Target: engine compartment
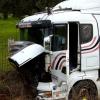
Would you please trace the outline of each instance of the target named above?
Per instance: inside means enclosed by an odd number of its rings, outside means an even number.
[[[50,73],[46,72],[45,69],[45,63],[44,58],[45,60],[45,54],[44,53],[40,55],[30,61],[21,67],[17,69],[24,75],[24,76],[26,80],[30,86],[34,86],[37,87],[38,86],[38,82],[50,82],[51,81],[51,77]]]

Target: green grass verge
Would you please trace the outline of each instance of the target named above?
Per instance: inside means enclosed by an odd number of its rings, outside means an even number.
[[[15,41],[17,39],[18,33],[18,29],[16,29],[16,23],[20,21],[19,19],[9,18],[11,19],[6,20],[0,19],[0,71],[7,71],[12,69],[12,68],[9,63],[7,59],[8,55],[8,38],[13,37],[14,37]]]
[[[12,37],[16,37],[17,33],[17,32],[16,29],[17,31],[16,27],[16,23],[20,21],[17,19],[12,19],[4,20],[0,19],[0,38],[2,38],[2,37],[6,39],[9,37],[14,36]]]

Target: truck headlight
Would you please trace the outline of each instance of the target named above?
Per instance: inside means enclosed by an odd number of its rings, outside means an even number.
[[[52,97],[52,92],[45,92],[45,97],[48,98]]]
[[[39,93],[39,96],[43,98],[43,97],[50,98],[52,97],[52,92],[50,91],[45,91],[47,92]]]

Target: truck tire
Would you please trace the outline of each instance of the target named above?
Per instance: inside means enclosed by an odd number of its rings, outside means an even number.
[[[68,100],[99,100],[97,99],[98,95],[96,87],[94,83],[88,80],[86,81],[82,81],[78,82],[75,86],[74,85],[70,92],[68,98]]]

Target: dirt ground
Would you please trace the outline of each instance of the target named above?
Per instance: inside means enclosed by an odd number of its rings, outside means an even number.
[[[28,86],[26,89],[26,85],[23,85],[23,83],[20,77],[20,75],[17,71],[13,71],[11,72],[1,73],[0,76],[0,100],[34,100],[34,98],[28,89]]]
[[[0,76],[0,100],[35,100],[33,96],[33,94],[30,90],[29,92],[29,86],[28,88],[26,84],[22,82],[22,79],[20,73],[16,71],[11,71],[9,72],[1,73]],[[77,100],[75,98],[72,100]],[[100,100],[99,98],[98,100]]]

